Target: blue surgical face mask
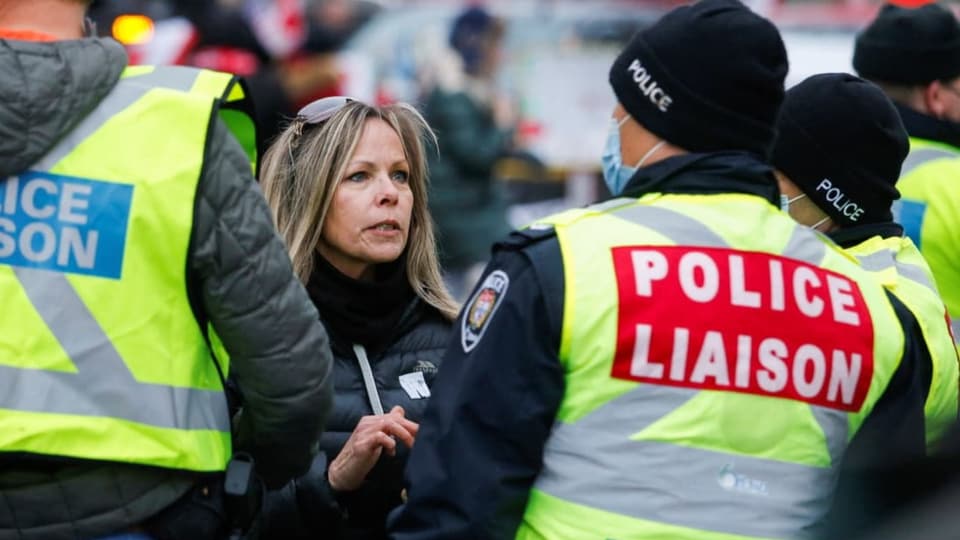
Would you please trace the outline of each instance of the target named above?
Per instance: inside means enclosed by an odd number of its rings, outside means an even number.
[[[802,193],[790,199],[786,194],[780,194],[780,209],[784,212],[789,213],[790,204],[807,196]],[[830,218],[827,216],[812,225],[807,227],[817,231],[819,226],[826,222]]]
[[[620,127],[631,117],[625,116],[619,121],[611,117],[610,125],[604,150],[601,159],[604,180],[612,195],[617,196],[621,194],[629,181],[648,158],[666,142],[661,140],[644,155],[633,168],[622,164],[620,134]]]
[[[781,211],[789,213],[790,204],[807,196],[802,193],[790,199],[787,195],[780,193],[780,207]]]

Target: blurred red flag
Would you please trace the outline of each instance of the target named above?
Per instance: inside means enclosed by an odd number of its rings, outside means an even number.
[[[304,0],[246,0],[245,7],[248,20],[255,34],[263,47],[275,58],[283,58],[297,51],[306,39],[307,31],[306,8]]]
[[[909,8],[915,8],[926,4],[935,3],[934,0],[889,0],[889,3],[902,7]]]

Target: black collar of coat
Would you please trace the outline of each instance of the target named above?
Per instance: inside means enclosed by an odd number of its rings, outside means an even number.
[[[630,180],[624,191],[623,196],[638,197],[648,193],[703,194],[741,193],[759,196],[779,207],[779,191],[771,166],[767,164],[758,156],[743,152],[720,152],[718,153],[691,153],[668,158],[638,170]]]
[[[875,236],[879,236],[883,238],[898,237],[903,236],[904,232],[903,228],[900,224],[893,222],[884,222],[859,225],[840,229],[827,234],[836,244],[845,249],[853,247],[860,244],[870,238]]]
[[[897,108],[908,134],[912,137],[943,143],[960,148],[960,123],[937,119],[909,108],[900,104],[896,104]]]

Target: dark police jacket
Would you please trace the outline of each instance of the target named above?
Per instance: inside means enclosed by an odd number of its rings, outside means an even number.
[[[433,389],[433,396],[405,473],[410,500],[390,517],[391,538],[398,540],[513,538],[523,516],[529,492],[541,468],[542,453],[564,393],[564,375],[558,357],[563,312],[564,278],[559,242],[551,230],[523,230],[498,243],[484,276],[498,270],[509,276],[509,287],[470,353],[464,352],[464,309]],[[917,324],[907,309],[891,298],[907,335],[903,359],[888,389],[856,437],[874,443],[881,439],[888,455],[923,455],[924,447],[923,407],[930,379],[930,357],[918,333],[910,334]],[[770,168],[745,153],[691,154],[668,159],[637,171],[623,196],[637,196],[650,192],[706,194],[737,192],[760,196],[777,205],[779,195]],[[846,459],[866,464],[882,457],[868,444],[854,444]]]

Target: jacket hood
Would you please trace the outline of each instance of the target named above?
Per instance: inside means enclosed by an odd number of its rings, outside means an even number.
[[[61,138],[78,124],[104,97],[115,85],[127,63],[126,52],[120,44],[110,39],[88,39],[48,42],[32,42],[0,39],[0,178],[23,172],[45,155]]]

